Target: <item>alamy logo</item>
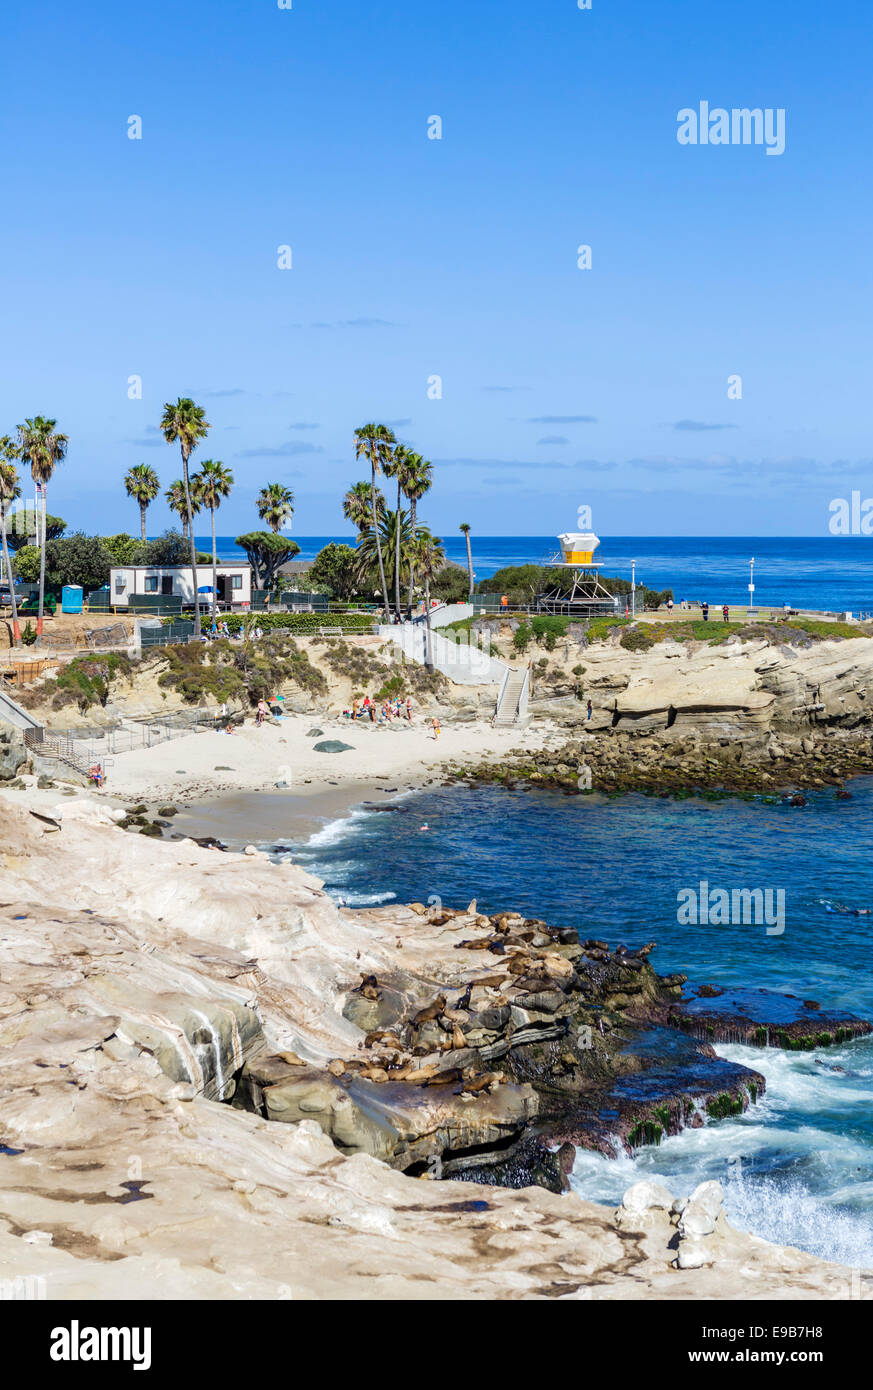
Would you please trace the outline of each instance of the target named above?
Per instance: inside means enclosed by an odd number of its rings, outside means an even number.
[[[108,1327],[80,1326],[78,1320],[72,1320],[68,1327],[59,1326],[52,1329],[51,1336],[50,1358],[55,1361],[120,1361],[133,1362],[133,1370],[148,1370],[151,1366],[151,1328]]]
[[[830,518],[828,531],[834,535],[873,535],[873,498],[862,498],[859,490],[852,490],[850,499],[840,498],[832,499],[829,504]]]
[[[714,108],[710,109],[708,101],[701,101],[698,108],[682,108],[677,115],[677,142],[683,145],[765,145],[767,155],[781,155],[785,149],[785,108]]]
[[[746,925],[765,926],[767,935],[783,935],[785,928],[785,889],[711,888],[704,879],[696,888],[681,888],[677,894],[677,922],[681,925],[713,925],[717,926]]]

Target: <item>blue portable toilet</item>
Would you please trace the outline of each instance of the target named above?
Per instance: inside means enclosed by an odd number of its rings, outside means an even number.
[[[81,586],[69,585],[62,588],[62,612],[67,613],[80,614],[83,610],[83,590]]]

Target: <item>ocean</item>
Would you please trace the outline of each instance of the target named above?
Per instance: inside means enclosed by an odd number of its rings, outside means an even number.
[[[654,590],[673,589],[675,600],[707,601],[714,607],[749,603],[750,559],[755,559],[755,602],[763,606],[780,606],[787,601],[792,607],[841,612],[873,612],[873,536],[817,537],[715,537],[603,537],[596,555],[607,575],[631,580],[631,561],[636,561],[636,581]],[[557,537],[533,536],[471,536],[475,575],[483,580],[505,566],[544,562],[558,550]],[[316,537],[293,536],[300,548],[300,559],[311,559],[330,541],[353,545],[352,535]],[[448,560],[467,566],[465,537],[449,533],[442,536]],[[244,558],[232,537],[218,537],[219,556],[226,560]],[[197,536],[197,545],[210,551],[211,537]]]
[[[513,908],[631,948],[656,939],[652,963],[659,974],[681,969],[695,984],[766,987],[873,1019],[873,916],[854,916],[833,908],[873,906],[873,861],[870,832],[873,779],[857,779],[849,801],[838,801],[832,790],[810,793],[807,807],[739,801],[665,801],[638,796],[577,798],[535,790],[444,788],[401,795],[395,813],[356,811],[348,818],[329,821],[300,845],[290,840],[287,852],[349,906],[436,898],[462,908],[475,896],[481,911]],[[571,1182],[585,1198],[615,1205],[629,1185],[645,1176],[662,1180],[678,1195],[713,1177],[723,1183],[730,1220],[741,1229],[856,1267],[873,1266],[873,1039],[805,1054],[718,1044],[718,1053],[764,1072],[767,1094],[740,1119],[713,1122],[615,1160],[580,1150]],[[762,926],[683,926],[677,918],[678,894],[706,880],[711,887],[785,889],[785,933],[769,936]]]

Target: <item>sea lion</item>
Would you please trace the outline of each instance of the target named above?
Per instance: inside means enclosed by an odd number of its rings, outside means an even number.
[[[437,1072],[422,1084],[427,1087],[436,1086],[442,1086],[454,1084],[462,1080],[462,1073],[459,1068],[455,1067],[446,1070]]]
[[[466,1048],[466,1039],[464,1034],[459,1025],[455,1024],[452,1037],[452,1050],[460,1050]]]
[[[490,949],[491,943],[491,938],[483,938],[485,939],[473,940],[465,939],[458,943],[455,943],[455,949],[482,950]]]
[[[365,999],[372,1000],[377,1000],[382,997],[377,978],[374,973],[362,976],[360,985],[355,988],[352,992],[361,994]]]
[[[446,996],[440,993],[432,1003],[418,1012],[412,1019],[413,1026],[419,1027],[426,1023],[438,1019],[445,1009],[447,1002]]]
[[[469,981],[463,993],[455,1003],[453,1007],[454,1011],[469,1011],[471,994],[473,986],[472,981]]]
[[[402,1046],[401,1041],[394,1032],[386,1030],[374,1030],[366,1035],[364,1043],[365,1047],[369,1048],[381,1042],[386,1042],[391,1046],[398,1048]]]
[[[473,1095],[485,1093],[490,1094],[493,1087],[505,1080],[504,1072],[488,1072],[475,1077],[465,1078],[459,1094],[466,1092]]]
[[[280,1059],[290,1066],[299,1067],[304,1067],[310,1064],[293,1052],[285,1051],[277,1054]]]
[[[347,1072],[348,1068],[347,1064],[340,1059],[333,1059],[328,1065],[327,1069],[330,1074],[336,1077],[342,1076]]]

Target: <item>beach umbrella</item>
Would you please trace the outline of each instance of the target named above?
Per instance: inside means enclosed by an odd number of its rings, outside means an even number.
[[[201,586],[197,589],[198,594],[211,594],[213,591],[212,586],[206,585],[208,586]]]

